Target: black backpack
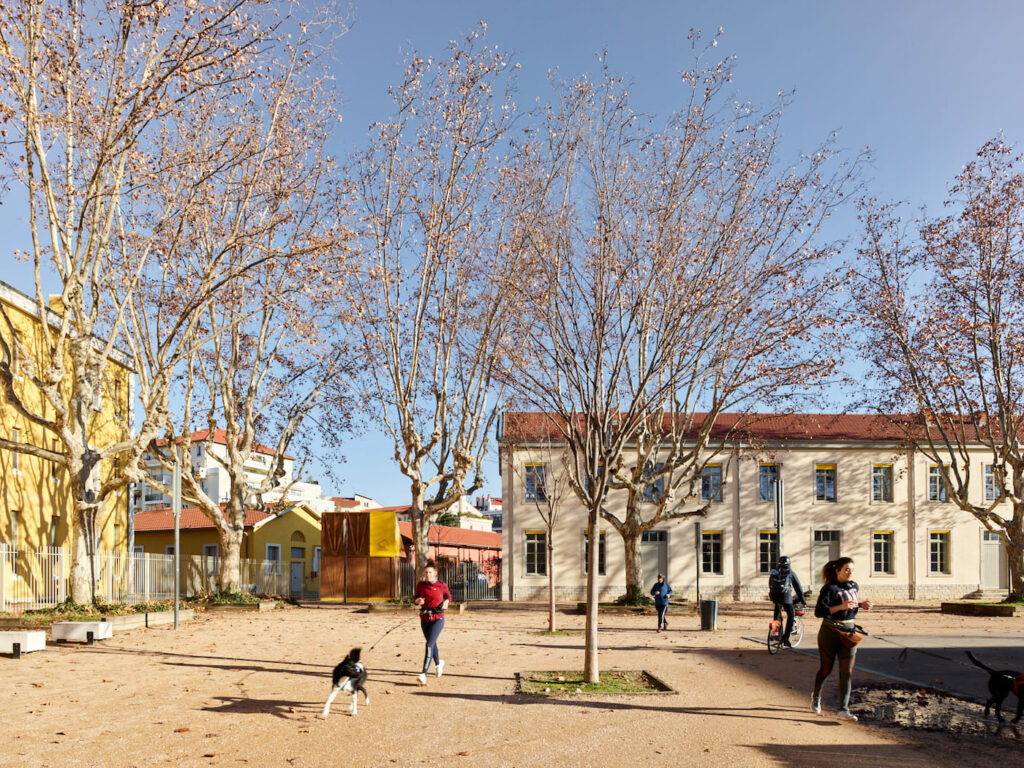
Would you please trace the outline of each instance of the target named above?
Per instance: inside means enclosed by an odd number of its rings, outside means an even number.
[[[769,594],[772,599],[782,598],[786,595],[787,590],[791,590],[790,581],[790,572],[787,570],[774,569],[770,572],[769,581]]]

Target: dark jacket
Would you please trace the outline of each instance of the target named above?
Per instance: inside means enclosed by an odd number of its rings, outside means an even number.
[[[829,609],[850,599],[859,605],[858,586],[856,582],[851,581],[825,584],[820,591],[815,608],[815,616],[819,618],[830,618],[836,621],[847,621],[855,618],[859,609],[856,607],[852,609],[846,609],[831,613]]]
[[[775,583],[780,586],[770,588],[770,597],[775,603],[790,604],[794,602],[792,591],[796,590],[797,600],[802,603],[804,590],[800,581],[794,572],[790,568],[778,569],[772,570],[769,580],[770,585]]]

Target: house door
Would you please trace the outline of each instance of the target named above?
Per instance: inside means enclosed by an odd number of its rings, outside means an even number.
[[[1008,589],[1008,567],[1005,548],[999,535],[995,532],[983,531],[981,549],[981,587],[987,589]]]
[[[812,552],[812,569],[809,581],[813,584],[818,582],[822,570],[827,562],[840,558],[840,530],[816,530],[813,535]]]
[[[641,539],[640,551],[641,567],[642,571],[641,584],[646,592],[653,585],[658,573],[667,573],[667,531],[652,530],[644,532]]]
[[[290,575],[290,593],[295,594],[301,594],[303,585],[303,570],[304,548],[298,547],[292,547],[291,552]]]

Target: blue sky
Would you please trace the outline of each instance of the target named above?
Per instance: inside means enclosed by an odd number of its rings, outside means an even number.
[[[905,199],[937,210],[952,179],[985,140],[1002,130],[1010,142],[1024,149],[1024,47],[1020,43],[1024,3],[949,0],[826,2],[639,2],[424,2],[378,0],[355,3],[355,25],[336,45],[334,70],[342,97],[343,120],[333,145],[339,156],[361,143],[370,122],[388,115],[387,86],[401,74],[404,54],[413,49],[431,55],[442,55],[449,40],[462,36],[483,19],[488,25],[487,42],[512,53],[520,64],[518,103],[526,107],[547,96],[546,74],[556,67],[565,78],[594,71],[600,51],[609,50],[611,67],[633,82],[634,107],[663,117],[678,106],[679,73],[689,62],[688,29],[700,28],[708,35],[723,27],[719,53],[737,56],[735,90],[741,100],[767,105],[780,90],[797,92],[782,124],[784,152],[810,150],[836,130],[840,146],[854,152],[869,146],[873,158],[863,177],[869,193],[884,199]],[[388,441],[367,433],[342,448],[349,461],[337,471],[343,484],[326,489],[339,494],[363,493],[389,505],[408,501],[408,483],[396,469]],[[8,253],[27,242],[17,189],[10,191],[0,207],[0,252]],[[2,278],[30,292],[31,272],[15,264]],[[493,454],[487,468],[489,493],[500,495],[500,480]],[[852,215],[835,223],[855,235]]]

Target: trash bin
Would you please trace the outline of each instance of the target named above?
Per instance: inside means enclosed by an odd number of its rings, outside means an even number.
[[[701,630],[717,630],[717,624],[718,603],[717,599],[706,599],[701,601],[700,606],[701,626]]]

